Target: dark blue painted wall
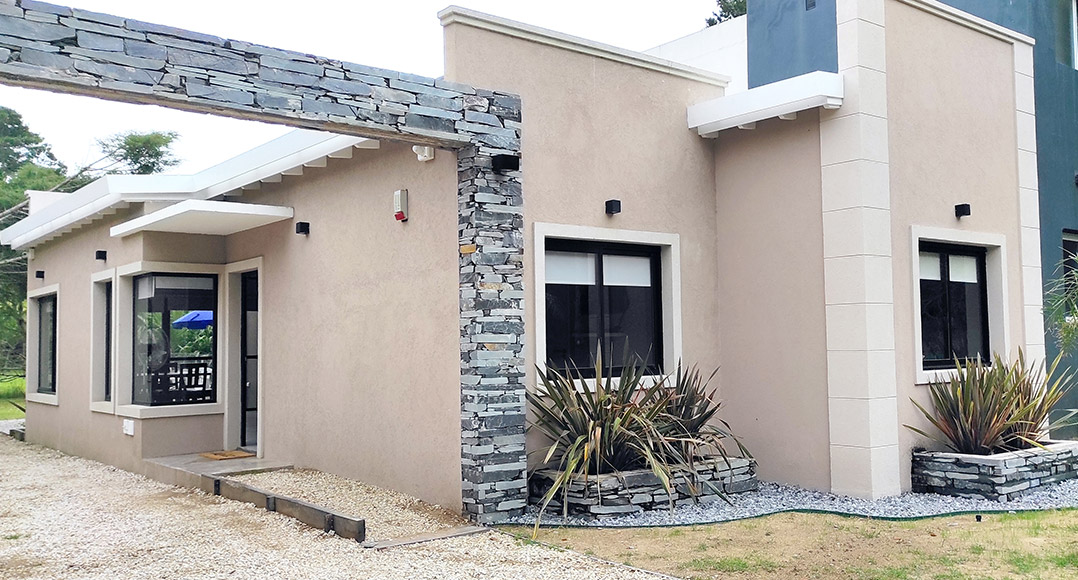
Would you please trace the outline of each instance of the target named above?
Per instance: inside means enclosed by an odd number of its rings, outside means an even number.
[[[1073,59],[1069,0],[942,0],[947,4],[1032,37],[1037,41],[1034,50],[1034,65],[1036,100],[1042,258],[1042,277],[1046,283],[1056,275],[1056,268],[1062,258],[1061,238],[1064,229],[1078,230],[1078,189],[1075,184],[1075,176],[1078,171],[1078,73],[1072,65]],[[1049,357],[1054,358],[1058,350],[1048,328],[1047,344]],[[1078,408],[1078,391],[1074,391],[1063,404],[1068,408]],[[1071,355],[1065,363],[1078,368],[1078,356]],[[1066,435],[1073,437],[1078,436],[1078,429],[1071,429]]]
[[[815,71],[837,72],[837,31],[836,0],[816,0],[816,7],[806,11],[806,0],[748,0],[747,27],[748,83],[751,88]]]

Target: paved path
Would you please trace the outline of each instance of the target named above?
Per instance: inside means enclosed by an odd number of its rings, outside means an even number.
[[[323,534],[286,517],[232,501],[158,483],[112,467],[0,436],[0,579],[116,579],[318,579],[434,579],[441,580],[495,578],[575,579],[648,579],[654,576],[592,561],[580,555],[533,545],[522,545],[504,535],[489,533],[385,550],[368,550],[351,541]]]

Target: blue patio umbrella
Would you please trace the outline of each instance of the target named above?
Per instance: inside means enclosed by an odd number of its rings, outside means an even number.
[[[204,329],[213,324],[213,311],[207,310],[192,310],[175,321],[170,325],[175,328]]]

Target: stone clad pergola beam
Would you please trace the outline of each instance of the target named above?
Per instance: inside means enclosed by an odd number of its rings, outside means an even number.
[[[238,41],[180,29],[29,0],[0,0],[0,84],[213,114],[371,138],[392,140],[456,150],[458,158],[461,386],[463,497],[466,513],[481,522],[494,522],[521,512],[526,502],[525,409],[524,387],[523,206],[520,171],[494,172],[491,165],[494,155],[520,156],[521,103],[518,96],[445,81]]]

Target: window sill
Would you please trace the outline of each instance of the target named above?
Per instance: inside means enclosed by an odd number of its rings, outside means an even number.
[[[112,401],[95,401],[90,403],[90,410],[93,412],[114,415],[115,411],[114,405]]]
[[[953,369],[944,369],[922,370],[918,370],[915,384],[921,386],[927,386],[930,382],[934,381],[949,380],[957,370],[952,368]]]
[[[54,406],[58,406],[58,398],[56,394],[51,394],[32,392],[27,392],[25,398],[27,402],[39,403]]]
[[[116,406],[115,414],[119,416],[141,419],[194,416],[220,414],[224,413],[224,403],[216,403],[163,406],[121,405]]]

